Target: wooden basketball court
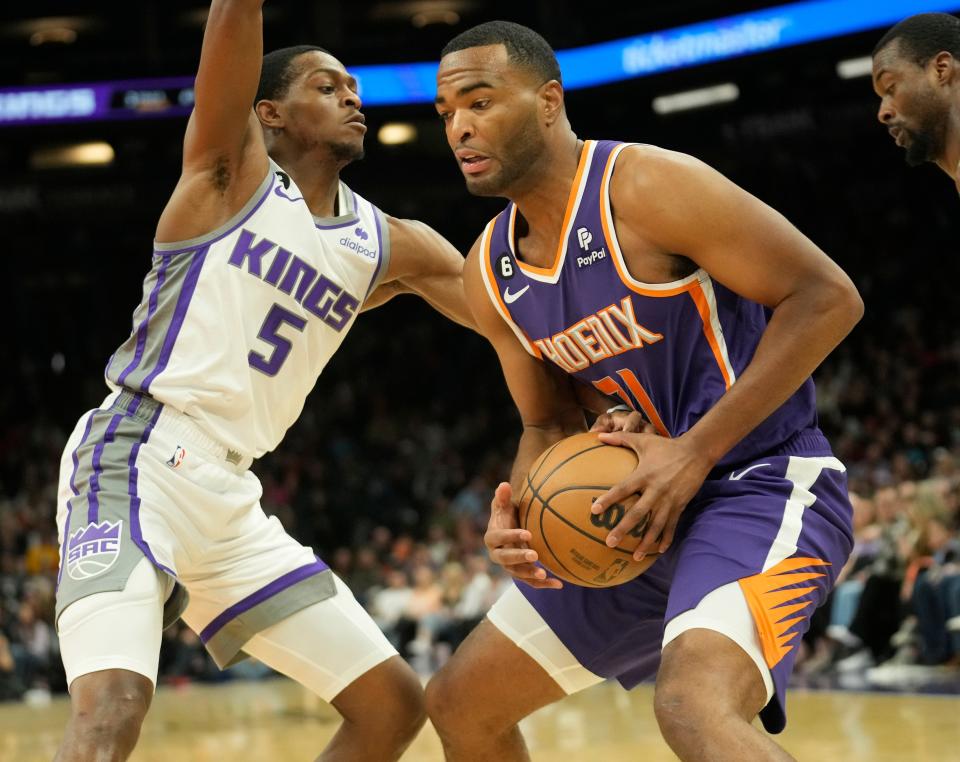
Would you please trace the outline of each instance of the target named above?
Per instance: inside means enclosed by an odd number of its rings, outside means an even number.
[[[280,679],[254,683],[235,682],[218,685],[160,689],[132,759],[138,762],[248,762],[312,760],[335,730],[338,718],[331,708],[290,681]],[[791,691],[789,698],[790,725],[781,738],[786,748],[800,760],[859,762],[960,762],[960,698],[921,695]],[[535,762],[663,762],[676,759],[659,737],[652,711],[652,686],[643,686],[629,693],[607,682],[534,714],[523,726]],[[0,760],[23,762],[51,761],[69,710],[67,699],[57,698],[47,707],[0,704]],[[442,762],[439,738],[428,724],[404,757],[407,762]]]

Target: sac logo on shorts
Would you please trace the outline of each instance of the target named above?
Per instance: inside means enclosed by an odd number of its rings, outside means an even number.
[[[83,580],[100,575],[112,567],[119,555],[122,530],[122,519],[114,523],[107,521],[88,525],[78,530],[69,538],[66,561],[68,574],[72,579]]]

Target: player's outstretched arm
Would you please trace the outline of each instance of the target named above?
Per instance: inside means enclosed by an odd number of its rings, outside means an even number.
[[[512,576],[536,587],[562,587],[559,580],[548,578],[543,570],[533,564],[536,554],[525,546],[530,534],[518,527],[516,506],[511,495],[520,493],[521,484],[531,465],[547,447],[565,437],[586,430],[585,419],[579,402],[567,378],[553,372],[547,364],[531,356],[518,340],[492,303],[480,270],[482,253],[478,242],[465,261],[463,280],[469,306],[475,318],[479,332],[489,340],[497,353],[509,389],[523,422],[523,430],[512,470],[510,484],[504,483],[498,489],[491,507],[491,517],[485,539],[492,560],[505,568]]]
[[[842,270],[780,214],[695,158],[659,149],[640,147],[626,150],[614,175],[612,194],[617,226],[659,251],[687,256],[718,282],[745,297],[774,309],[753,359],[715,406],[687,432],[674,440],[618,433],[600,435],[608,443],[629,445],[639,453],[641,465],[632,477],[600,498],[593,510],[598,513],[630,494],[641,492],[642,496],[607,539],[614,546],[648,511],[653,514],[637,553],[664,550],[671,540],[681,510],[697,491],[711,468],[739,441],[785,402],[862,317],[863,305],[854,285]]]
[[[267,174],[269,162],[259,123],[252,109],[258,86],[263,54],[262,29],[262,0],[213,0],[206,24],[195,86],[195,106],[188,122],[184,140],[182,175],[158,223],[156,238],[160,242],[182,241],[210,232],[229,219],[248,201]]]
[[[446,239],[427,225],[419,221],[388,217],[391,252],[388,270],[383,281],[364,303],[363,309],[367,310],[381,305],[398,294],[411,293],[419,295],[435,309],[449,319],[473,330],[477,330],[474,320],[465,300],[462,275],[464,258]]]
[[[195,86],[195,107],[184,142],[184,170],[207,171],[214,167],[221,177],[216,180],[229,182],[243,156],[243,150],[251,124],[251,113],[259,82],[263,53],[262,24],[262,0],[213,0],[206,24]]]

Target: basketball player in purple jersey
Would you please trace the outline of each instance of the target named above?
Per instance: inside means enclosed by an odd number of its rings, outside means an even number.
[[[491,22],[466,31],[445,47],[438,75],[436,106],[470,193],[509,198],[508,207],[490,223],[470,252],[463,272],[468,301],[481,330],[493,344],[524,425],[510,483],[498,487],[485,540],[493,558],[518,579],[427,687],[427,708],[451,761],[528,759],[517,722],[536,709],[609,677],[629,687],[657,674],[655,715],[667,742],[682,760],[783,760],[791,757],[750,722],[759,714],[770,733],[785,727],[785,687],[808,617],[828,592],[851,549],[850,509],[843,468],[817,426],[811,373],[862,315],[863,305],[849,278],[785,218],[692,157],[642,145],[578,139],[565,114],[559,66],[549,45],[532,30],[508,22]],[[599,435],[604,441],[633,448],[640,458],[635,474],[597,500],[596,512],[637,491],[642,498],[609,533],[611,545],[649,514],[641,551],[662,554],[645,574],[619,587],[592,590],[546,578],[518,525],[512,496],[535,457],[551,444],[586,427],[583,416],[559,370],[641,411],[658,434],[615,431]]]
[[[907,18],[890,29],[877,44],[873,53],[873,83],[875,91],[881,99],[878,117],[899,146],[905,149],[907,162],[912,166],[931,161],[952,178],[960,191],[960,19],[946,13],[924,13]]]
[[[63,453],[57,517],[63,546],[57,597],[57,625],[73,710],[57,760],[123,760],[134,748],[155,687],[162,626],[182,615],[222,668],[251,654],[332,703],[345,720],[320,758],[379,762],[398,758],[425,721],[422,687],[417,679],[336,574],[260,509],[261,485],[249,468],[253,460],[277,446],[360,310],[403,292],[417,292],[442,313],[468,326],[473,322],[463,296],[461,255],[425,225],[387,216],[340,181],[339,170],[362,155],[365,129],[355,82],[339,61],[318,48],[291,48],[262,56],[262,0],[214,0],[207,20],[196,86],[196,106],[185,136],[182,175],[158,223],[152,264],[130,336],[107,363],[106,376],[112,394],[80,420]]]

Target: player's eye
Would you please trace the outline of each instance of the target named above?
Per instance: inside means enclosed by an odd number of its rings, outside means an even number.
[[[449,121],[452,115],[448,112],[438,112],[438,118],[440,122],[445,123]]]

